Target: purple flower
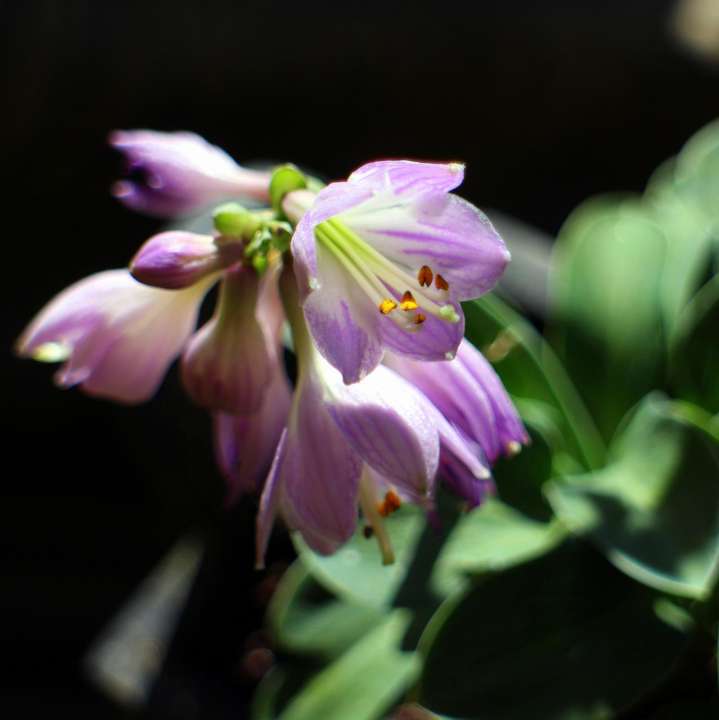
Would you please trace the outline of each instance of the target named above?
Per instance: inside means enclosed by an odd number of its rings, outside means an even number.
[[[474,449],[421,391],[389,368],[381,366],[357,384],[345,385],[341,376],[316,350],[298,307],[290,300],[295,293],[287,286],[294,280],[284,275],[283,286],[299,364],[299,374],[286,429],[283,433],[263,493],[258,521],[258,562],[261,566],[274,515],[279,511],[289,526],[297,530],[315,551],[325,554],[332,553],[352,535],[356,525],[359,505],[367,522],[371,524],[380,543],[385,561],[391,562],[391,544],[381,524],[381,516],[394,509],[403,501],[417,503],[431,511],[441,449],[467,481],[470,477],[485,490],[491,476],[481,452],[473,454]]]
[[[57,296],[37,315],[18,341],[17,350],[20,355],[48,362],[65,361],[55,378],[59,386],[66,387],[79,385],[86,393],[130,404],[145,401],[154,394],[171,362],[177,357],[195,326],[199,306],[213,279],[206,280],[184,290],[172,291],[148,287],[135,281],[126,270],[112,270],[93,275],[72,285]]]
[[[220,243],[216,237],[183,231],[170,231],[155,235],[145,242],[130,263],[130,271],[134,278],[145,284],[166,289],[179,289],[191,286],[208,275],[229,266],[242,258],[243,250],[241,243]]]
[[[187,132],[168,133],[145,130],[123,131],[119,130],[110,134],[109,143],[124,154],[127,162],[129,179],[116,182],[112,194],[133,210],[159,217],[172,217],[196,211],[209,204],[231,197],[247,197],[262,201],[268,200],[269,174],[246,169],[238,165],[227,153],[195,134]]]
[[[384,362],[422,391],[458,433],[467,456],[484,458],[493,465],[500,455],[513,455],[530,440],[514,406],[495,371],[481,353],[468,341],[462,340],[455,359],[439,363],[422,363],[388,353]],[[441,456],[441,473],[450,486],[473,505],[480,504],[488,488],[475,480],[476,474],[467,472],[468,464],[457,451],[444,444]]]
[[[509,252],[485,215],[465,201],[449,192],[463,180],[463,166],[457,163],[437,164],[403,161],[386,161],[367,164],[353,173],[346,182],[333,183],[322,190],[299,221],[291,243],[304,313],[313,338],[324,357],[341,372],[346,383],[356,382],[373,370],[381,360],[384,348],[420,360],[441,360],[453,357],[463,336],[464,320],[459,301],[482,295],[494,286],[509,260]],[[307,192],[288,194],[284,206],[287,213],[298,216],[298,207],[310,205]]]
[[[279,441],[286,424],[291,401],[291,390],[283,369],[275,364],[274,374],[267,386],[263,402],[259,410],[255,414],[234,415],[218,412],[214,416],[215,459],[227,482],[226,503],[231,506],[242,494],[259,492],[273,459]]]
[[[214,315],[192,338],[183,353],[182,376],[185,389],[196,403],[211,410],[240,415],[256,413],[262,404],[265,392],[277,370],[278,356],[274,328],[281,325],[283,319],[279,300],[273,304],[271,297],[276,291],[277,278],[274,269],[267,272],[260,278],[254,270],[238,264],[224,272]],[[279,317],[263,318],[262,313],[267,313],[267,306],[275,307]]]
[[[422,503],[431,503],[439,456],[439,435],[430,404],[422,394],[388,368],[380,367],[360,383],[346,386],[339,373],[327,363],[315,349],[298,308],[287,296],[296,298],[296,291],[289,289],[285,295],[285,307],[291,326],[300,369],[286,428],[279,443],[271,471],[265,484],[258,521],[258,564],[262,564],[267,541],[275,514],[279,511],[291,528],[298,530],[313,549],[324,554],[332,553],[353,534],[357,520],[359,502],[366,516],[376,514],[376,504],[381,502],[380,488],[389,485],[394,494]],[[285,290],[296,281],[286,273],[282,284]],[[382,486],[375,478],[382,478]]]

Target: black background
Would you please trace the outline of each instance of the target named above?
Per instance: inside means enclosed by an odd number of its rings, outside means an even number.
[[[366,160],[388,157],[465,160],[469,166],[463,194],[481,207],[496,207],[554,234],[569,211],[587,195],[608,190],[641,190],[651,171],[699,127],[719,115],[718,71],[679,48],[668,27],[672,2],[660,0],[488,0],[484,2],[243,2],[239,0],[112,2],[28,0],[0,4],[8,83],[2,117],[6,149],[2,293],[3,427],[4,464],[0,530],[2,569],[3,701],[25,717],[56,707],[72,709],[76,717],[112,717],[119,712],[85,682],[80,661],[92,638],[181,534],[198,529],[207,536],[211,552],[152,706],[152,717],[243,717],[242,703],[253,687],[237,667],[247,635],[261,623],[263,577],[251,571],[251,503],[228,515],[222,511],[222,483],[212,461],[209,420],[185,400],[173,372],[154,401],[141,408],[124,408],[52,388],[50,368],[12,357],[12,341],[47,299],[71,282],[98,270],[125,264],[141,241],[161,227],[157,221],[130,214],[107,193],[122,164],[104,143],[112,128],[192,129],[229,151],[238,161],[291,160],[331,178],[341,177]]]

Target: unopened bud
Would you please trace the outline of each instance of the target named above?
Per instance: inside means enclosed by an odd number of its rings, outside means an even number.
[[[221,235],[236,238],[242,238],[247,239],[251,238],[260,227],[261,223],[257,216],[239,204],[231,201],[216,208],[213,214],[213,218],[214,226]]]

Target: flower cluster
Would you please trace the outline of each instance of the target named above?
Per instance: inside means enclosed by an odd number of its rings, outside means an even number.
[[[319,553],[331,553],[354,533],[359,513],[378,539],[384,562],[392,562],[391,542],[381,520],[407,501],[431,510],[438,477],[473,507],[492,489],[490,466],[501,454],[513,454],[527,441],[526,432],[498,377],[479,351],[463,339],[464,319],[460,301],[479,296],[493,287],[510,258],[502,240],[482,212],[450,192],[463,180],[463,165],[401,161],[374,162],[357,169],[347,180],[319,188],[290,166],[271,174],[241,168],[227,154],[192,134],[130,131],[114,133],[110,142],[126,155],[132,178],[115,185],[116,197],[134,209],[160,216],[178,216],[222,201],[250,199],[270,207],[253,212],[228,201],[214,209],[214,233],[162,232],[146,241],[127,268],[102,272],[69,286],[40,312],[17,342],[19,353],[39,360],[64,362],[55,378],[61,387],[78,386],[90,394],[126,403],[139,403],[153,396],[170,364],[180,355],[182,380],[189,397],[214,416],[217,461],[227,480],[229,502],[248,492],[261,492],[257,529],[257,560],[259,566],[277,513]],[[199,306],[213,286],[219,286],[213,317],[196,331]],[[297,378],[293,388],[285,371],[283,341],[286,326],[297,361]]]

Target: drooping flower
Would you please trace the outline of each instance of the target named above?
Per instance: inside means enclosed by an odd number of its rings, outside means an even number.
[[[380,366],[358,383],[346,385],[339,372],[322,357],[313,344],[296,300],[293,277],[285,272],[283,279],[287,315],[290,320],[299,367],[299,374],[286,428],[279,443],[272,469],[265,484],[258,521],[258,564],[262,562],[273,518],[279,510],[289,526],[297,530],[315,551],[325,554],[332,553],[352,535],[356,526],[359,504],[365,519],[373,528],[386,562],[392,561],[391,543],[381,524],[381,516],[393,511],[403,502],[413,502],[431,511],[441,450],[467,477],[471,477],[485,489],[491,483],[489,470],[481,452],[473,454],[473,448],[419,389],[386,366]]]
[[[385,363],[420,389],[455,427],[462,431],[465,437],[478,445],[492,465],[502,455],[513,455],[528,441],[528,436],[520,418],[500,379],[488,361],[468,340],[462,340],[455,359],[438,364],[428,364],[414,361],[388,353],[385,358]]]
[[[283,368],[274,365],[274,374],[267,386],[261,408],[254,414],[233,415],[221,412],[214,414],[214,440],[216,461],[227,483],[226,504],[231,505],[243,494],[259,492],[269,469],[281,436],[287,422],[291,400],[291,390]]]
[[[269,174],[242,168],[224,151],[195,134],[187,132],[175,132],[169,133],[144,130],[125,131],[117,130],[110,135],[110,144],[126,156],[128,179],[119,181],[113,186],[113,194],[126,205],[134,210],[154,216],[169,217],[191,213],[207,205],[228,198],[247,197],[266,202],[268,195]]]
[[[238,264],[224,272],[213,317],[193,336],[183,354],[182,365],[182,378],[186,390],[196,403],[210,410],[239,415],[252,414],[260,409],[266,389],[275,373],[277,354],[272,346],[276,342],[258,314],[264,303],[258,301],[259,295],[270,293],[277,280],[275,270],[265,273],[261,279],[253,269]]]
[[[134,280],[127,270],[111,270],[92,275],[68,287],[43,308],[18,340],[17,350],[20,355],[51,362],[65,361],[55,377],[57,384],[63,387],[79,385],[86,393],[130,404],[143,402],[152,396],[161,382],[170,363],[176,358],[195,327],[199,305],[214,279],[210,277],[184,290],[173,291],[149,287]]]
[[[284,210],[299,221],[291,243],[304,313],[312,335],[322,355],[341,372],[346,384],[359,381],[379,364],[384,348],[421,360],[441,360],[453,357],[464,333],[464,320],[459,301],[477,297],[493,288],[510,258],[507,249],[485,215],[475,207],[449,192],[463,180],[463,166],[457,163],[439,164],[405,161],[381,161],[362,166],[345,182],[331,183],[313,199],[305,190],[287,195]],[[299,218],[301,208],[308,210]]]
[[[479,477],[469,469],[467,457],[486,458],[486,465],[494,464],[501,455],[513,455],[530,439],[513,404],[495,371],[481,353],[468,340],[462,340],[455,359],[438,363],[424,363],[387,353],[384,362],[422,391],[456,431],[461,440],[461,455],[446,442],[441,446],[440,473],[447,484],[454,492],[468,501],[471,506],[478,506],[492,487],[491,483]]]

